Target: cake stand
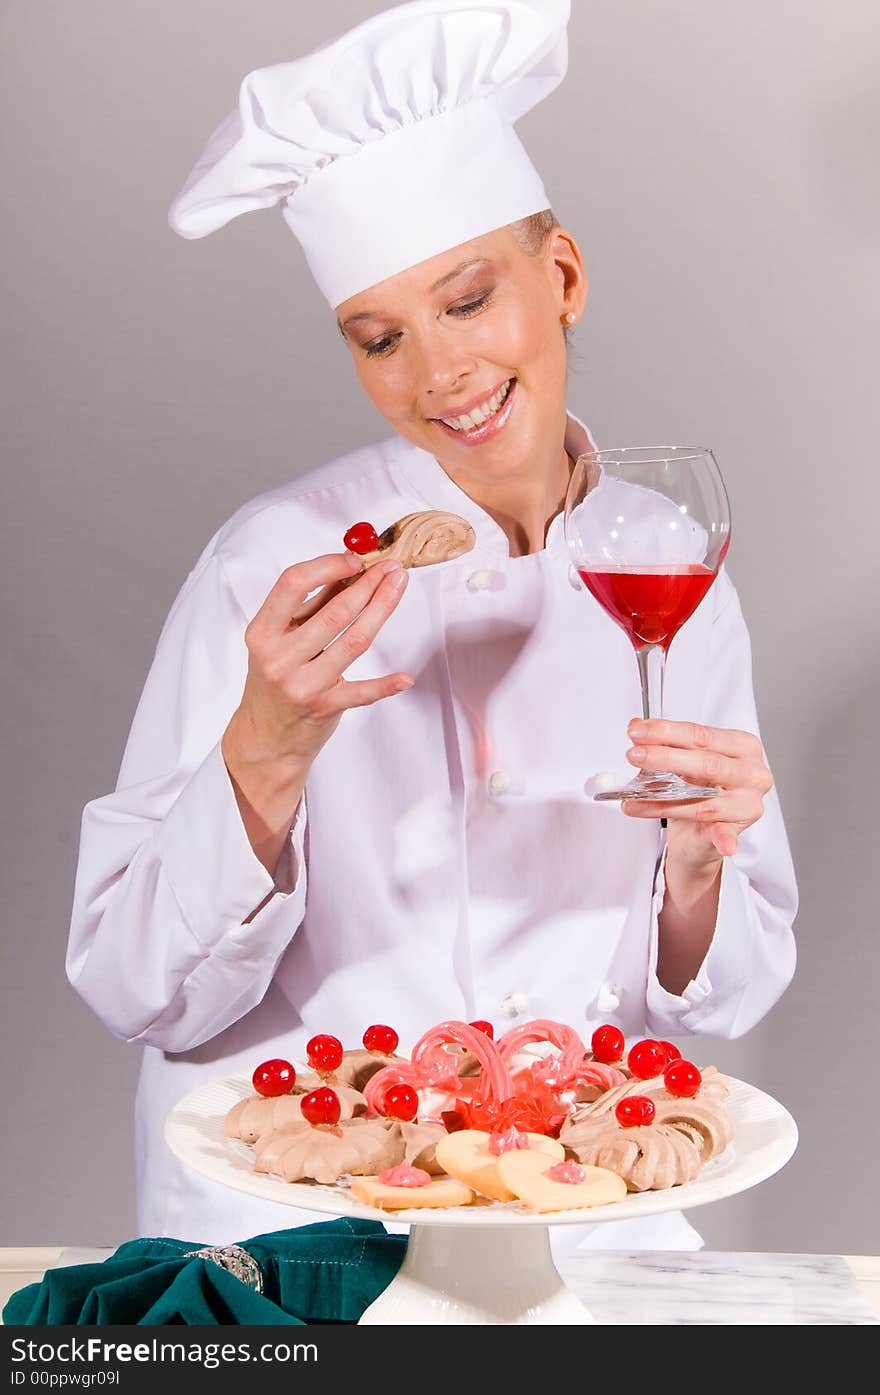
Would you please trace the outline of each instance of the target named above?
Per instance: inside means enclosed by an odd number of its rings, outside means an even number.
[[[631,1194],[619,1202],[595,1208],[545,1214],[530,1213],[521,1203],[480,1202],[465,1208],[387,1212],[354,1201],[346,1187],[289,1182],[253,1171],[253,1151],[224,1135],[224,1117],[230,1108],[253,1090],[250,1076],[243,1073],[207,1082],[180,1101],[166,1118],[165,1138],[173,1152],[187,1165],[213,1181],[264,1199],[318,1212],[410,1225],[406,1256],[397,1276],[361,1316],[361,1324],[592,1324],[596,1319],[562,1280],[551,1254],[549,1226],[599,1224],[694,1208],[741,1192],[773,1175],[790,1159],[797,1145],[797,1126],[788,1111],[771,1096],[731,1076],[729,1104],[735,1139],[725,1152],[705,1165],[698,1180],[665,1191]]]

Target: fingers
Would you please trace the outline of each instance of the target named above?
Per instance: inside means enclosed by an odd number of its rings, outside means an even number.
[[[655,819],[664,818],[670,824],[693,824],[695,836],[705,835],[721,856],[732,856],[737,852],[739,834],[763,816],[763,801],[754,791],[738,790],[711,799],[676,803],[665,801],[623,801],[621,807],[624,813],[632,818]]]
[[[739,826],[721,823],[716,823],[710,827],[709,832],[713,843],[719,853],[723,856],[733,856],[737,852],[738,844]]]
[[[628,725],[628,733],[634,744],[683,748],[703,750],[734,758],[742,758],[763,762],[763,750],[759,738],[752,733],[731,729],[718,729],[692,722],[678,722],[661,719],[633,719]]]
[[[630,722],[627,730],[634,745],[626,754],[629,762],[647,772],[671,772],[689,782],[719,787],[719,793],[710,799],[673,802],[659,801],[623,801],[621,808],[629,817],[667,820],[671,824],[692,825],[692,832],[680,831],[707,850],[711,844],[722,858],[736,854],[740,834],[763,816],[763,798],[773,786],[773,778],[765,763],[762,745],[755,734],[731,729],[718,729],[695,723],[636,719]]]
[[[369,602],[339,636],[303,669],[303,675],[309,689],[316,691],[326,690],[333,686],[352,663],[367,651],[378,632],[398,605],[408,583],[408,575],[405,569],[399,568],[382,577]],[[334,607],[345,601],[346,597],[339,597],[330,604]],[[315,617],[308,626],[315,625],[319,617]]]
[[[298,607],[291,618],[292,625],[298,626],[315,614],[335,596],[345,589],[351,582],[346,578],[340,581],[321,587]]]
[[[298,629],[289,650],[292,661],[306,662],[321,654],[366,608],[387,576],[391,589],[385,596],[392,597],[396,606],[406,583],[406,574],[397,562],[387,561],[374,565],[350,585],[343,585],[337,593],[315,608],[310,617],[302,621],[297,613]],[[402,586],[394,581],[397,576],[404,578]],[[310,608],[318,598],[314,598],[308,604]]]
[[[762,759],[747,755],[737,756],[726,755],[715,749],[690,749],[673,745],[652,745],[633,746],[626,754],[628,761],[647,772],[671,772],[695,784],[703,784],[728,789],[744,788],[766,794],[772,786],[773,780]],[[748,734],[744,733],[724,733],[731,736]]]
[[[716,811],[715,801],[696,801],[686,804],[673,804],[666,802],[624,801],[621,806],[624,813],[634,818],[663,818],[670,822],[690,822],[700,826],[700,832],[722,857],[734,856],[737,851],[739,835],[760,817],[763,811],[762,806],[754,816],[746,819],[721,819]],[[704,804],[711,804],[711,808],[705,808]]]
[[[350,708],[370,705],[382,699],[399,694],[414,686],[413,679],[406,673],[398,673],[375,679],[350,682],[345,680],[340,680],[327,696],[325,705],[329,714],[341,712]]]
[[[269,633],[281,633],[288,629],[290,621],[312,591],[319,587],[331,586],[352,576],[359,564],[350,553],[338,554],[334,553],[320,556],[286,568],[280,575],[248,628]]]
[[[696,800],[685,802],[629,800],[622,803],[623,811],[632,817],[655,819],[665,818],[669,821],[688,821],[705,826],[720,823],[738,824],[742,827],[748,826],[757,821],[763,814],[763,801],[757,792],[743,789],[723,793],[711,799]]]

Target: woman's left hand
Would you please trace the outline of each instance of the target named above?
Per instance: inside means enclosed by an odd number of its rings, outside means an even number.
[[[668,819],[668,853],[696,872],[736,853],[739,835],[763,816],[764,798],[775,782],[765,762],[762,744],[754,734],[738,730],[718,729],[687,722],[633,719],[627,730],[633,745],[626,755],[629,762],[647,772],[672,772],[693,783],[719,787],[719,795],[687,803],[668,803],[661,801],[623,801],[623,812],[632,817]]]

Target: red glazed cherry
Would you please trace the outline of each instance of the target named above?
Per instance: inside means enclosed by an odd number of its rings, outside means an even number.
[[[660,1040],[659,1045],[665,1049],[668,1063],[676,1059],[680,1059],[682,1055],[681,1051],[671,1042],[664,1040]]]
[[[484,1034],[491,1039],[494,1039],[494,1028],[491,1022],[484,1020],[476,1020],[468,1024],[468,1025]]]
[[[683,1059],[677,1059],[670,1062],[664,1072],[664,1083],[668,1092],[676,1096],[686,1098],[693,1097],[697,1093],[702,1082],[702,1077],[698,1068],[692,1063]]]
[[[314,1090],[302,1097],[301,1104],[301,1111],[304,1118],[312,1125],[335,1125],[339,1121],[341,1110],[339,1098],[335,1091],[325,1086]]]
[[[296,1074],[294,1066],[289,1062],[280,1058],[274,1058],[261,1063],[255,1070],[251,1079],[256,1092],[265,1097],[276,1097],[289,1093],[295,1084]]]
[[[625,1045],[624,1034],[615,1026],[608,1024],[598,1027],[593,1033],[591,1039],[591,1048],[595,1059],[601,1063],[612,1064],[622,1059]]]
[[[308,1043],[306,1049],[308,1062],[316,1072],[324,1074],[331,1073],[337,1069],[341,1063],[343,1055],[343,1047],[339,1039],[331,1035],[322,1034],[314,1036]]]
[[[376,1024],[366,1028],[362,1038],[365,1049],[391,1055],[395,1052],[399,1042],[399,1037],[395,1030],[389,1026]]]
[[[661,1074],[667,1065],[667,1055],[664,1047],[660,1042],[653,1039],[645,1039],[636,1043],[629,1052],[627,1059],[628,1066],[633,1075],[640,1079],[647,1079]]]
[[[359,522],[351,526],[344,536],[343,543],[348,550],[359,555],[364,555],[378,548],[379,538],[375,529],[369,522]]]
[[[386,1117],[407,1121],[414,1119],[418,1111],[419,1102],[417,1093],[414,1088],[404,1083],[389,1086],[383,1096],[383,1106]]]
[[[647,1096],[632,1095],[623,1097],[617,1104],[615,1110],[616,1117],[620,1125],[625,1128],[647,1125],[653,1121],[656,1111],[654,1102]]]

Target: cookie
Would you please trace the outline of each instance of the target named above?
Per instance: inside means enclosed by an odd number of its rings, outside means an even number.
[[[502,1180],[497,1165],[501,1157],[509,1156],[506,1152],[494,1153],[489,1146],[492,1135],[478,1130],[462,1130],[449,1134],[437,1142],[435,1150],[435,1160],[444,1171],[483,1195],[502,1202],[514,1200],[516,1196]],[[564,1159],[565,1148],[556,1140],[542,1134],[526,1133],[521,1135],[527,1142],[527,1148],[515,1148],[510,1151],[524,1154],[532,1151],[542,1158],[549,1158],[548,1165]]]
[[[624,1199],[627,1194],[627,1185],[620,1176],[604,1168],[567,1163],[560,1165],[540,1152],[529,1150],[517,1150],[500,1155],[495,1167],[500,1180],[510,1193],[532,1210],[542,1212],[571,1210],[605,1205]],[[560,1180],[564,1176],[573,1180]]]
[[[423,1208],[442,1208],[468,1205],[474,1201],[474,1191],[453,1177],[436,1178],[421,1186],[394,1186],[381,1183],[377,1176],[352,1177],[350,1188],[352,1197],[360,1202],[385,1210],[401,1210]]]

